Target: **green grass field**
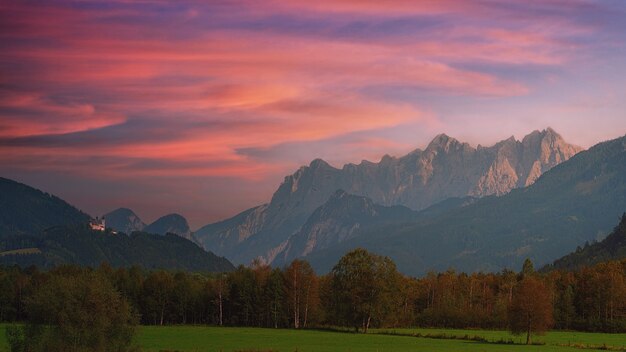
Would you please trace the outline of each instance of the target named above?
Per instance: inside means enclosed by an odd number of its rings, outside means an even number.
[[[588,345],[626,347],[626,334],[613,334],[558,332],[552,332],[537,339],[546,343],[542,346],[509,345],[450,339],[439,339],[420,337],[380,335],[375,333],[384,331],[379,330],[367,335],[313,330],[301,331],[282,329],[228,328],[192,326],[147,327],[139,327],[137,342],[144,351],[265,351],[298,351],[302,352],[349,351],[429,351],[433,352],[442,351],[520,351],[592,351],[593,349],[580,349],[572,347],[559,346],[559,344],[577,343]],[[460,336],[481,336],[490,341],[513,338],[508,332],[476,330],[411,329],[396,329],[395,333],[410,334],[418,333],[436,335],[442,334]],[[8,351],[4,330],[6,325],[0,325],[0,350]],[[519,337],[514,338],[519,342]]]

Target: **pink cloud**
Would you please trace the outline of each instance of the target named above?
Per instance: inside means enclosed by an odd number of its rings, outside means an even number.
[[[410,124],[430,131],[444,125],[428,103],[428,97],[473,99],[479,102],[532,95],[534,86],[493,67],[502,65],[563,67],[580,47],[565,38],[563,33],[586,34],[591,30],[566,18],[532,17],[532,11],[519,16],[514,11],[470,1],[277,1],[269,3],[241,2],[239,12],[215,14],[216,18],[201,18],[212,10],[210,2],[160,3],[175,8],[171,11],[141,11],[134,2],[116,1],[97,10],[79,4],[8,2],[0,4],[3,47],[0,83],[7,88],[0,92],[0,161],[24,170],[52,170],[91,177],[126,178],[151,176],[234,177],[255,181],[289,172],[296,165],[292,159],[279,162],[251,158],[237,151],[243,148],[269,149],[278,145],[300,142],[322,142],[357,132],[368,133]],[[403,30],[371,37],[340,35],[353,22],[377,25],[409,18],[416,21],[425,18],[437,20],[432,28]],[[387,137],[368,137],[341,145],[354,160],[379,157],[384,151],[404,150],[414,147]],[[307,32],[305,27],[271,27],[289,16],[329,26]],[[96,170],[82,167],[94,157],[102,166]],[[402,89],[413,95],[394,100]],[[233,22],[220,26],[218,22],[225,18]]]
[[[125,122],[124,116],[118,114],[98,111],[92,104],[78,103],[58,103],[45,98],[41,94],[31,93],[19,93],[3,91],[0,97],[0,109],[5,111],[0,117],[0,137],[8,137],[15,138],[27,136],[71,133],[101,128]]]

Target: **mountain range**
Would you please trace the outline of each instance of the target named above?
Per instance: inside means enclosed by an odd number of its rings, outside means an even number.
[[[546,172],[530,186],[513,190],[505,195],[483,197],[468,205],[454,208],[435,216],[406,223],[396,223],[380,228],[364,229],[350,240],[328,249],[311,253],[305,257],[319,271],[326,271],[347,250],[357,247],[363,247],[391,257],[403,272],[413,275],[421,275],[431,270],[440,271],[450,268],[468,272],[481,271],[498,271],[504,268],[518,269],[527,257],[540,266],[570,252],[587,241],[600,240],[610,233],[615,221],[626,209],[626,136],[599,144],[577,155]]]
[[[135,227],[124,226],[130,235],[115,234],[109,230],[103,231],[94,231],[88,225],[91,217],[59,198],[15,181],[0,177],[0,265],[19,265],[24,266],[35,265],[46,268],[68,263],[92,266],[97,266],[106,261],[113,266],[125,266],[138,265],[148,268],[160,268],[172,270],[207,271],[218,272],[234,270],[233,265],[227,260],[204,250],[195,243],[177,235],[165,233],[187,226],[187,233],[191,234],[185,220],[171,216],[155,223],[154,230],[164,230],[164,235],[133,231],[144,225],[129,209],[121,209],[110,216],[113,225],[125,223],[128,219]],[[168,226],[170,217],[178,227],[172,228]]]
[[[626,136],[599,144],[585,151],[567,143],[550,128],[527,135],[520,142],[511,137],[490,147],[473,147],[445,135],[439,135],[423,150],[418,149],[400,158],[385,156],[377,163],[365,161],[336,168],[318,158],[285,178],[268,203],[247,210],[231,218],[191,231],[185,218],[177,214],[165,215],[147,226],[131,209],[120,208],[105,215],[107,226],[131,236],[86,237],[82,227],[90,217],[58,198],[10,180],[0,180],[0,264],[15,257],[15,249],[22,254],[40,251],[45,264],[76,261],[92,266],[92,257],[124,265],[139,262],[157,267],[168,262],[156,258],[174,257],[175,267],[195,268],[194,262],[225,268],[233,265],[206,259],[216,253],[238,264],[248,264],[256,258],[276,266],[283,266],[297,258],[308,260],[318,272],[326,272],[350,249],[361,247],[392,258],[404,274],[420,276],[431,270],[497,271],[507,268],[518,269],[527,257],[540,266],[549,263],[587,242],[602,240],[610,233],[615,221],[626,209]],[[606,248],[596,244],[585,250],[594,258],[607,257]],[[147,252],[146,257],[135,258],[133,252]],[[188,239],[202,245],[208,252],[204,252]],[[76,248],[70,243],[87,241]],[[109,250],[126,246],[133,250]],[[574,260],[564,259],[558,263],[569,263]],[[166,253],[170,246],[176,253]]]
[[[191,230],[187,220],[182,215],[173,213],[161,217],[147,226],[136,213],[130,209],[126,208],[119,208],[104,215],[103,217],[106,221],[106,226],[112,228],[113,230],[127,234],[137,231],[141,231],[154,234],[164,235],[168,233],[174,234],[192,241],[196,241]]]
[[[372,203],[382,206],[402,205],[413,210],[422,210],[450,198],[481,197],[506,194],[513,189],[530,185],[544,172],[567,160],[580,151],[579,147],[566,143],[558,133],[549,128],[542,131],[534,131],[519,141],[512,137],[489,147],[479,146],[475,148],[443,134],[436,136],[424,150],[418,149],[400,158],[385,156],[377,163],[364,161],[359,164],[348,164],[339,169],[331,166],[321,159],[317,159],[286,177],[274,194],[270,202],[245,211],[229,219],[202,227],[194,235],[208,249],[227,257],[236,263],[248,263],[255,258],[261,258],[269,263],[278,263],[293,257],[293,236],[302,237],[301,231],[306,231],[305,225],[318,208],[326,203],[336,191],[340,189],[352,195],[368,198]],[[317,248],[313,243],[308,247]]]

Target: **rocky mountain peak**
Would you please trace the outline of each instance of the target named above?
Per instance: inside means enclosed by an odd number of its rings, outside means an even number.
[[[381,158],[380,162],[381,164],[385,164],[389,163],[395,159],[388,154],[386,154]]]
[[[315,159],[311,162],[309,167],[314,170],[319,169],[333,168],[332,167],[332,166],[322,159],[320,158],[316,158],[318,159]]]
[[[451,137],[445,134],[439,134],[430,142],[426,149],[427,150],[449,150],[451,146],[455,145],[460,144],[460,142],[454,138]]]
[[[136,215],[132,209],[121,207],[110,212],[107,214],[117,214],[127,216],[136,216]]]
[[[168,233],[172,233],[180,236],[185,238],[192,239],[191,232],[189,225],[186,219],[180,214],[173,213],[161,217],[151,224],[144,228],[145,232],[158,234],[163,235]]]
[[[126,208],[119,208],[108,213],[103,216],[106,220],[106,226],[111,228],[116,231],[123,232],[127,234],[130,234],[135,231],[142,231],[146,226],[136,213],[130,209]]]

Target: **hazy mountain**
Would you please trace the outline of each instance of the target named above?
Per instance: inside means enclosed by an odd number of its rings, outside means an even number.
[[[230,253],[239,244],[243,242],[251,236],[260,232],[265,221],[267,205],[262,205],[257,207],[249,209],[229,219],[212,224],[207,225],[195,232],[195,236],[202,244],[207,249],[217,253]]]
[[[613,229],[612,233],[607,236],[604,240],[590,245],[588,243],[584,246],[577,247],[576,251],[565,256],[557,260],[551,265],[546,266],[543,270],[560,269],[570,270],[579,268],[583,266],[591,266],[598,263],[613,260],[620,260],[626,258],[626,213],[624,213],[618,226]]]
[[[290,237],[278,248],[275,254],[264,258],[276,266],[286,265],[295,259],[306,256],[314,252],[334,247],[346,241],[355,239],[364,232],[384,229],[385,225],[393,224],[397,225],[410,224],[415,221],[436,216],[452,209],[472,204],[476,199],[471,197],[459,198],[454,198],[441,202],[421,211],[414,211],[402,206],[385,206],[376,204],[370,199],[366,197],[351,195],[342,190],[337,190],[328,201],[314,211],[300,230]]]
[[[148,233],[163,235],[170,233],[174,234],[190,240],[194,240],[188,223],[186,219],[182,216],[178,214],[169,214],[164,216],[163,216],[158,219],[144,228],[143,230]]]
[[[196,244],[184,238],[174,235],[156,235],[139,232],[135,232],[128,236],[90,230],[85,224],[75,226],[59,226],[47,229],[42,233],[35,235],[23,235],[0,239],[0,265],[20,265],[24,267],[34,265],[45,268],[65,264],[75,264],[96,267],[105,262],[115,267],[126,267],[134,265],[138,265],[148,269],[157,269],[221,272],[234,270],[233,265],[226,259],[205,251]]]
[[[203,227],[196,232],[196,236],[206,248],[226,256],[237,263],[247,263],[259,256],[270,259],[284,246],[287,239],[301,228],[317,208],[324,204],[336,190],[342,189],[351,194],[368,197],[375,203],[383,205],[403,205],[415,210],[419,210],[452,197],[499,195],[504,194],[515,188],[531,184],[544,172],[577,153],[581,149],[566,143],[552,128],[540,132],[536,131],[518,141],[511,137],[490,147],[473,147],[445,135],[436,136],[424,151],[419,149],[399,158],[386,156],[378,163],[364,161],[357,165],[349,164],[340,169],[335,168],[317,158],[308,166],[302,167],[283,181],[269,203],[246,211],[230,219]]]
[[[26,185],[15,181],[4,178],[0,178],[0,236],[37,232],[52,226],[85,223],[89,220],[89,216],[59,198]]]
[[[112,228],[116,231],[125,233],[130,234],[135,231],[142,231],[147,225],[131,210],[127,208],[119,208],[104,215],[106,223],[106,227]]]
[[[325,204],[316,209],[299,231],[294,234],[285,242],[276,257],[268,257],[268,261],[276,265],[287,264],[296,258],[303,257],[314,251],[329,248],[356,236],[361,228],[374,226],[385,223],[410,221],[416,217],[417,213],[403,206],[396,206],[388,207],[376,204],[369,198],[351,195],[342,190],[337,190]]]
[[[409,274],[420,275],[429,270],[441,271],[452,267],[464,271],[497,271],[506,268],[518,269],[525,258],[529,257],[538,265],[542,265],[572,251],[578,246],[586,242],[604,238],[611,230],[617,218],[626,210],[626,136],[612,141],[601,143],[546,172],[531,186],[513,191],[500,197],[492,196],[479,199],[473,204],[451,210],[429,219],[417,221],[411,225],[391,225],[361,234],[356,238],[342,243],[332,248],[315,252],[306,257],[319,271],[326,271],[349,249],[360,246],[390,257],[396,261],[400,270]]]

